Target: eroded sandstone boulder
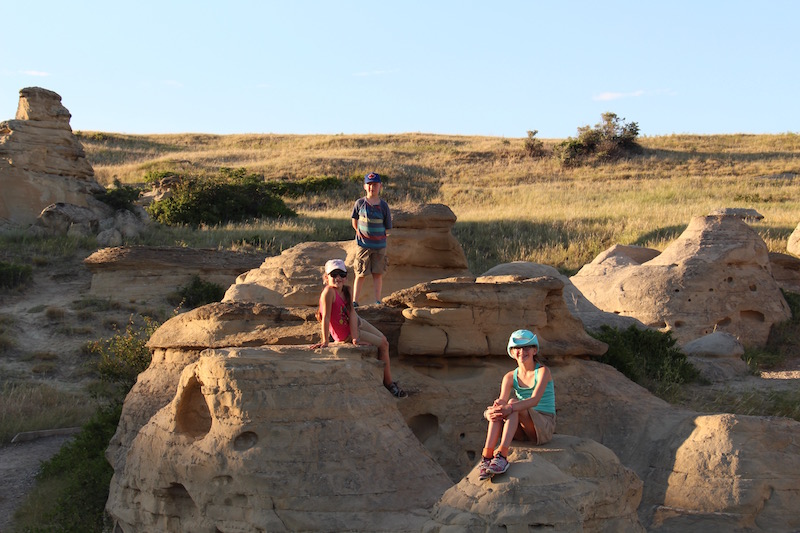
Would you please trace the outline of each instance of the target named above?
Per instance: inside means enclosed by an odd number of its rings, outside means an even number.
[[[787,244],[787,251],[795,256],[800,257],[800,222],[790,235]]]
[[[195,275],[206,281],[227,287],[242,273],[260,264],[262,260],[262,255],[211,249],[196,249],[176,247],[161,247],[127,246],[100,249],[85,259],[84,263],[93,275],[89,293],[97,297],[113,299],[117,301],[160,301],[188,283]]]
[[[72,132],[69,123],[71,116],[69,112],[61,103],[61,97],[54,92],[37,87],[21,89],[19,103],[15,119],[0,122],[0,221],[19,226],[34,224],[44,208],[52,204],[65,203],[87,208],[93,193],[103,192],[104,188],[94,178],[93,169],[86,159],[82,145]]]
[[[574,285],[594,304],[605,311],[635,317],[648,326],[671,332],[681,344],[718,330],[733,334],[746,345],[763,346],[767,339],[771,326],[790,318],[790,311],[771,272],[767,247],[762,238],[738,217],[724,216],[694,217],[684,232],[660,254],[643,262],[616,246],[612,253],[603,253],[571,278]]]
[[[546,276],[558,279],[564,283],[563,293],[565,302],[570,313],[581,321],[585,329],[590,332],[599,331],[604,325],[621,330],[627,329],[632,325],[642,329],[647,327],[635,318],[602,311],[593,304],[574,286],[569,278],[559,273],[557,269],[548,265],[522,261],[517,261],[510,263],[500,264],[486,271],[482,276],[516,276],[522,279]],[[636,250],[632,250],[631,254],[636,258]],[[645,256],[650,256],[649,252],[645,252]],[[625,247],[632,249],[636,247]],[[655,255],[659,254],[655,250]]]
[[[637,511],[642,495],[642,482],[631,470],[622,465],[611,450],[594,441],[567,435],[554,435],[553,440],[544,446],[518,445],[509,455],[511,465],[505,474],[496,476],[490,480],[479,480],[477,468],[445,493],[432,512],[432,519],[424,529],[424,533],[436,533],[456,530],[467,533],[492,531],[523,532],[534,531],[571,532],[645,532],[638,518]]]
[[[791,255],[774,252],[770,252],[769,255],[771,270],[773,277],[782,290],[796,294],[800,294],[800,257],[795,257]]]
[[[293,348],[265,347],[207,350],[182,370],[171,401],[152,416],[135,436],[124,463],[115,474],[111,484],[108,509],[121,531],[185,531],[214,533],[220,531],[419,531],[430,509],[452,482],[422,446],[394,405],[396,400],[376,386],[382,373],[377,362],[365,364],[357,347],[324,354],[310,354]]]
[[[718,332],[713,333],[686,343],[683,347],[683,351],[692,365],[697,369],[703,377],[712,382],[727,382],[735,379],[739,379],[749,374],[749,367],[742,357],[745,353],[745,349],[741,342],[729,333]]]
[[[436,280],[396,292],[384,300],[387,305],[403,308],[404,321],[401,328],[398,349],[401,354],[451,357],[505,355],[508,338],[511,331],[524,327],[537,332],[542,352],[550,356],[601,355],[607,350],[607,345],[589,336],[580,321],[569,312],[563,297],[564,282],[554,277],[523,278],[514,276],[486,276],[477,278],[456,278]]]
[[[424,204],[415,208],[393,211],[393,226],[388,242],[389,268],[384,278],[383,295],[429,280],[455,276],[470,275],[465,255],[460,244],[450,232],[457,219],[450,208],[441,204]],[[343,259],[351,268],[358,250],[354,240],[328,243],[322,242],[303,243],[286,250],[278,256],[266,258],[260,267],[242,274],[228,290],[223,301],[249,302],[291,306],[300,305],[316,306],[322,287],[322,275],[325,262],[330,259]],[[372,282],[369,278],[359,299],[363,302],[374,301]],[[353,286],[354,274],[350,268],[347,282]]]

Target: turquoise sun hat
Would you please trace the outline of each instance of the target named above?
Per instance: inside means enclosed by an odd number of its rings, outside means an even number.
[[[528,330],[521,329],[513,332],[510,337],[508,342],[507,349],[508,355],[512,357],[511,349],[520,347],[535,346],[538,350],[539,344],[537,336]]]

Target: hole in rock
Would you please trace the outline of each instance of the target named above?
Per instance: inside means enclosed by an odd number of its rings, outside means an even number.
[[[473,450],[467,450],[467,455],[468,459],[470,462],[474,461],[477,456],[477,453]]]
[[[749,290],[752,292],[756,292],[757,290],[757,286],[755,284],[751,284],[749,287]]]
[[[745,310],[740,312],[740,316],[743,321],[747,321],[751,322],[762,323],[765,321],[765,315],[759,311],[751,310]]]
[[[733,282],[733,278],[731,277],[729,277],[725,280],[729,283],[732,283]]]
[[[411,418],[408,423],[409,427],[421,443],[425,444],[428,439],[437,435],[439,431],[438,417],[432,414],[424,414],[420,415],[417,415]]]
[[[731,324],[732,320],[728,317],[725,318],[717,322],[716,325],[718,327],[725,327]]]
[[[256,445],[258,441],[258,437],[256,433],[247,431],[240,434],[234,439],[233,446],[235,450],[239,451],[243,451],[251,448]]]
[[[680,320],[676,320],[674,324],[674,327],[677,328],[683,327],[685,324],[685,322]]]
[[[202,385],[194,375],[189,381],[183,391],[177,403],[176,422],[176,428],[179,433],[186,434],[193,437],[198,438],[208,433],[211,427],[212,420],[210,411],[202,391]]]
[[[190,495],[184,486],[180,483],[172,482],[169,487],[154,491],[154,495],[162,500],[165,514],[172,516],[188,516],[196,512],[197,507]]]

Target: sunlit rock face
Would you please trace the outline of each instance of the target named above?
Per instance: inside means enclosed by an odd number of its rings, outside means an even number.
[[[61,103],[61,98],[57,93],[38,87],[29,87],[21,90],[19,103],[15,119],[0,122],[0,223],[23,226],[35,223],[41,212],[49,205],[59,203],[73,204],[81,207],[94,206],[92,194],[106,190],[94,178],[94,171],[86,158],[82,145],[70,128],[70,113]]]
[[[450,208],[441,204],[424,204],[417,207],[393,211],[393,228],[388,239],[387,251],[389,267],[383,280],[382,296],[429,280],[457,276],[470,275],[465,254],[460,244],[451,233],[456,217]],[[330,259],[343,259],[348,266],[348,282],[352,288],[354,277],[352,267],[358,248],[354,239],[340,242],[309,242],[296,245],[277,256],[266,258],[261,266],[241,275],[226,293],[223,301],[249,302],[291,306],[303,305],[316,306],[322,287],[322,275],[325,262]],[[361,303],[375,302],[372,280],[367,278],[359,297]]]
[[[771,272],[768,250],[760,236],[738,217],[722,216],[694,217],[684,233],[656,257],[642,262],[619,248],[612,248],[581,269],[571,280],[587,299],[604,311],[635,317],[648,326],[672,332],[681,344],[720,330],[732,334],[748,346],[763,346],[766,342],[771,326],[790,318],[790,310]]]

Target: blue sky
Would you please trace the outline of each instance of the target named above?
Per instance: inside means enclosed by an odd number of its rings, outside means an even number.
[[[71,129],[126,133],[392,133],[407,132],[524,137],[527,130],[538,130],[540,139],[574,137],[579,126],[596,124],[606,110],[639,124],[642,135],[800,132],[800,40],[797,36],[800,2],[792,1],[504,1],[224,1],[22,1],[0,0],[4,23],[0,57],[0,120],[14,119],[21,87],[38,86],[58,92],[72,115]]]

